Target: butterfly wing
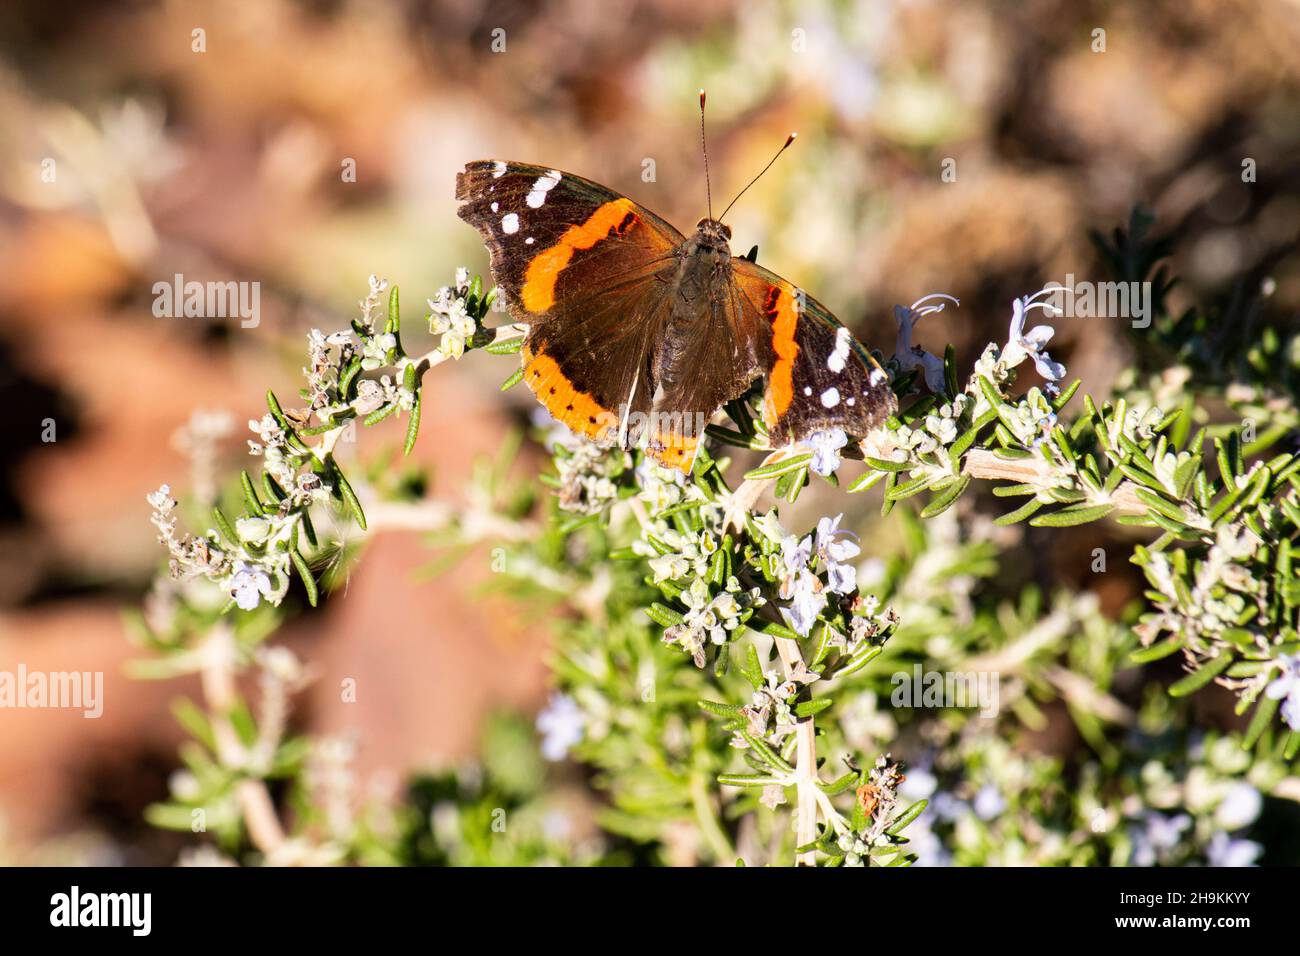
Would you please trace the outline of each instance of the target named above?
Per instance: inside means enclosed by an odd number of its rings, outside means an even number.
[[[733,260],[733,278],[747,326],[760,325],[771,353],[763,406],[764,420],[774,444],[805,441],[816,432],[839,428],[851,437],[862,437],[896,411],[898,406],[886,372],[852,335],[821,303],[770,271],[745,259]]]
[[[739,287],[727,278],[720,278],[713,288],[710,300],[701,304],[699,316],[680,330],[666,346],[664,364],[688,370],[667,382],[651,420],[652,427],[645,451],[663,464],[689,473],[707,422],[721,405],[745,393],[753,381],[771,367],[771,323],[756,309],[749,307]]]
[[[492,274],[513,320],[530,325],[523,353],[525,382],[551,414],[577,432],[600,442],[631,441],[627,423],[643,419],[631,413],[648,411],[656,388],[652,356],[670,312],[669,287],[677,250],[685,238],[668,223],[636,203],[590,180],[546,167],[492,160],[469,163],[457,177],[456,196],[462,203],[458,215],[478,229],[490,253]]]

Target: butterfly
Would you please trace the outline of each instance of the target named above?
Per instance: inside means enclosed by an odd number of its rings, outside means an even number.
[[[834,429],[861,438],[898,408],[886,372],[827,308],[785,279],[730,250],[731,228],[709,211],[689,237],[640,204],[596,182],[550,167],[500,160],[468,163],[455,181],[460,217],[478,230],[490,254],[491,273],[511,318],[529,328],[522,348],[523,380],[551,415],[577,433],[604,445],[640,446],[658,463],[690,473],[707,423],[720,406],[745,394],[757,379],[763,378],[762,416],[772,445],[803,443],[817,433]],[[702,135],[704,94],[700,91]]]

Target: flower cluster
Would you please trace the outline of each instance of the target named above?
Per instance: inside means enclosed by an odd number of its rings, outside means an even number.
[[[800,539],[795,535],[785,533],[772,512],[765,516],[764,528],[771,538],[780,538],[779,597],[789,603],[781,609],[786,622],[800,635],[806,637],[830,599],[852,597],[856,591],[856,568],[848,562],[860,553],[853,533],[839,527],[844,515],[819,518],[815,533]]]
[[[545,409],[539,408],[534,415],[534,421],[543,429],[543,443],[552,454],[557,473],[558,503],[563,510],[581,515],[595,515],[603,512],[620,497],[620,487],[626,484],[625,478],[632,467],[631,456],[621,448],[607,448],[586,439],[553,418]]]
[[[697,667],[704,667],[706,662],[705,649],[709,644],[720,647],[728,643],[736,630],[746,620],[753,609],[765,603],[759,588],[742,589],[737,579],[733,576],[728,578],[722,587],[714,594],[704,579],[697,576],[688,588],[679,594],[679,599],[686,608],[682,621],[665,629],[663,639],[666,643],[678,646],[691,656]]]
[[[479,318],[472,314],[466,301],[472,287],[467,268],[461,267],[456,270],[454,285],[440,288],[434,298],[428,300],[430,312],[428,318],[430,332],[440,337],[439,353],[457,360],[464,354],[467,344],[473,340],[480,328]]]

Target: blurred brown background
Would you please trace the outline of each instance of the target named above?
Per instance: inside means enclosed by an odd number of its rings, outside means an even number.
[[[185,488],[188,466],[169,438],[197,409],[229,409],[236,423],[220,472],[242,463],[244,420],[260,413],[263,390],[296,391],[307,329],[343,327],[374,272],[401,286],[408,311],[448,280],[456,265],[487,266],[474,232],[454,217],[453,175],[470,158],[499,157],[554,165],[611,184],[686,228],[705,212],[694,91],[707,87],[714,192],[727,200],[794,128],[799,142],[731,213],[736,246],[818,295],[871,345],[893,350],[891,307],[939,290],[962,297],[962,310],[922,323],[918,339],[934,351],[953,340],[965,368],[987,340],[1005,338],[1010,299],[1071,274],[1100,277],[1085,231],[1119,224],[1139,200],[1180,236],[1174,265],[1186,284],[1177,301],[1215,302],[1231,294],[1234,281],[1266,271],[1278,282],[1272,308],[1291,315],[1300,301],[1294,245],[1300,220],[1300,4],[1294,0],[1177,0],[1137,3],[1069,2],[595,2],[78,2],[31,0],[0,9],[0,387],[5,455],[0,481],[0,668],[105,670],[107,707],[97,722],[55,711],[0,711],[0,860],[169,862],[175,850],[139,823],[141,806],[163,795],[178,736],[166,704],[189,687],[128,680],[120,607],[138,602],[160,560],[143,495],[166,480]],[[289,641],[317,667],[320,689],[354,675],[371,701],[345,713],[318,694],[297,718],[305,727],[358,733],[363,773],[378,782],[473,751],[476,716],[496,707],[535,708],[545,694],[544,633],[508,605],[477,600],[472,569],[428,583],[412,573],[429,555],[416,534],[374,534],[342,600],[290,628]],[[491,452],[526,396],[499,397],[500,364],[465,361],[431,376],[418,458],[433,469],[433,495],[452,499],[475,454]],[[153,317],[151,287],[179,272],[189,279],[261,282],[261,324]],[[1098,394],[1127,361],[1123,330],[1101,321],[1061,325],[1053,353]],[[392,445],[397,434],[380,431],[365,447]],[[1256,161],[1257,182],[1241,181],[1246,158]],[[41,442],[45,419],[55,420],[57,441]],[[946,159],[956,160],[956,182],[940,179]]]

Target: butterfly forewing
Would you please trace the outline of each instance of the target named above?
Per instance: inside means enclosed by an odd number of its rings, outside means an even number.
[[[668,306],[667,283],[673,268],[673,253],[685,238],[663,220],[631,200],[582,177],[540,166],[490,160],[468,164],[457,180],[460,217],[478,229],[489,250],[493,275],[513,319],[531,327],[524,348],[525,381],[552,415],[582,435],[607,443],[626,435],[630,413],[647,411],[656,387],[650,358],[661,337]]]

